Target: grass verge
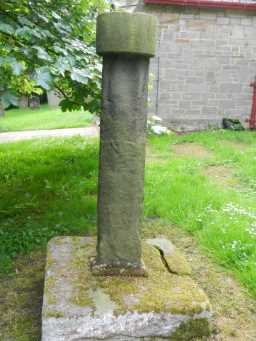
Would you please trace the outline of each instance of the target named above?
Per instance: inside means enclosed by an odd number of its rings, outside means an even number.
[[[236,276],[250,291],[252,295],[256,298],[256,185],[256,140],[255,133],[245,132],[210,131],[177,137],[171,136],[151,139],[151,152],[158,157],[149,162],[147,169],[145,191],[145,216],[150,217],[162,218],[185,229],[196,236],[203,248],[221,264],[233,272]],[[202,171],[205,167],[217,165],[228,165],[239,179],[240,186],[225,186],[208,176]],[[196,153],[189,155],[176,155],[171,147],[178,143],[197,143],[211,151],[211,157],[198,158]],[[239,143],[239,149],[235,143]]]
[[[15,109],[7,110],[4,117],[0,117],[0,132],[14,131],[35,130],[51,129],[64,128],[71,128],[88,126],[91,122],[91,114],[88,112],[80,111],[66,112],[62,112],[60,108],[51,108],[47,105],[42,105],[40,108],[36,109],[27,108],[23,109]]]
[[[146,169],[145,194],[145,216],[151,218],[161,218],[188,231],[197,237],[203,248],[220,263],[235,273],[237,277],[256,298],[256,180],[256,141],[254,133],[246,132],[236,132],[212,131],[180,136],[152,137],[149,142],[149,157]],[[0,244],[1,272],[9,271],[12,259],[21,253],[29,252],[35,248],[46,244],[52,236],[64,234],[85,234],[95,231],[98,158],[98,144],[77,137],[70,139],[53,139],[46,141],[29,141],[3,145],[0,146],[0,191],[1,195],[0,208]],[[239,180],[239,186],[228,186],[207,175],[203,170],[218,165],[227,165]],[[175,154],[174,144],[197,143],[211,152],[202,157],[202,149],[198,158],[194,149],[193,154]],[[245,147],[237,148],[236,143]]]
[[[0,206],[0,247],[1,271],[6,272],[10,270],[11,260],[21,253],[27,253],[38,247],[44,246],[52,236],[64,234],[84,234],[95,231],[96,197],[97,179],[97,158],[98,148],[95,142],[89,142],[81,138],[64,139],[37,140],[0,145],[0,191],[1,195]]]

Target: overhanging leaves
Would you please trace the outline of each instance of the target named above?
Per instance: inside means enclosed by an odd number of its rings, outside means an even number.
[[[11,105],[17,106],[18,104],[18,98],[14,92],[12,91],[10,91],[6,90],[8,91],[4,91],[1,96],[1,104],[4,109],[8,108]]]
[[[94,111],[99,109],[101,67],[100,62],[95,52],[95,19],[99,11],[107,7],[104,0],[57,0],[53,1],[37,0],[13,0],[0,3],[0,77],[0,96],[11,86],[12,90],[21,93],[23,92],[22,81],[14,78],[26,79],[34,89],[38,86],[46,90],[56,87],[64,98],[63,107],[70,109],[79,106]],[[1,73],[6,73],[5,77],[1,77]],[[31,89],[27,85],[26,89]]]
[[[88,84],[88,79],[90,75],[90,73],[89,72],[85,70],[81,70],[76,68],[72,68],[71,75],[71,79],[80,83],[84,84]]]
[[[14,32],[14,28],[10,25],[3,22],[0,22],[0,32],[8,34],[13,34]]]
[[[50,90],[52,87],[53,82],[53,78],[47,66],[46,66],[36,69],[35,76],[35,80],[37,85],[42,87],[43,88],[47,90]]]

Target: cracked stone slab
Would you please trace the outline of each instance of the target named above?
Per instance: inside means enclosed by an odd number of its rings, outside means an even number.
[[[153,340],[190,340],[194,337],[200,337],[209,333],[209,325],[211,318],[211,310],[209,302],[205,294],[189,276],[181,276],[169,272],[158,249],[148,241],[143,243],[143,257],[148,273],[148,277],[93,276],[90,270],[89,258],[95,256],[96,239],[81,237],[58,237],[49,242],[48,247],[42,317],[42,341],[73,341],[116,340],[120,341]]]
[[[192,271],[192,270],[184,255],[181,253],[171,241],[162,236],[157,237],[159,238],[147,239],[146,242],[150,245],[151,245],[159,250],[167,267],[169,271],[175,274],[182,275],[190,275]]]

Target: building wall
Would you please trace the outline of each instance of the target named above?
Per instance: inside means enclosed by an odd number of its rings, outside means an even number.
[[[159,35],[157,51],[157,56],[151,61],[151,71],[154,75],[153,86],[153,91],[150,96],[151,100],[150,112],[162,117],[169,127],[176,130],[195,130],[210,127],[221,127],[222,117],[239,118],[243,123],[249,117],[252,103],[252,89],[250,85],[256,74],[256,11],[250,11],[215,9],[203,9],[187,7],[150,5],[146,5],[141,1],[125,1],[119,1],[119,6],[127,8],[131,10],[148,12],[157,15],[159,22]]]

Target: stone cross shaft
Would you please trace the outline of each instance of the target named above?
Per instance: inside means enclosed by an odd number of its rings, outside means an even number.
[[[154,16],[140,13],[134,14],[123,12],[113,12],[100,15],[97,21],[97,53],[103,57],[103,94],[100,130],[100,155],[97,229],[98,227],[97,255],[92,265],[92,269],[95,274],[105,274],[144,275],[141,255],[140,224],[143,211],[143,203],[145,156],[145,137],[147,113],[147,97],[149,58],[154,56],[156,36],[156,20]]]

